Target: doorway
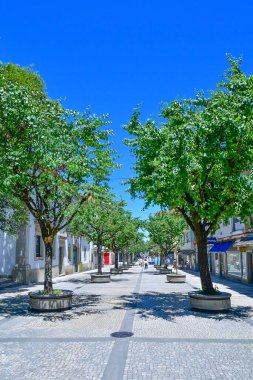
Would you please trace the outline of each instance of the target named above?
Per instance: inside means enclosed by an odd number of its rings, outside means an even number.
[[[105,252],[104,255],[104,265],[109,265],[110,263],[110,253],[109,252]]]

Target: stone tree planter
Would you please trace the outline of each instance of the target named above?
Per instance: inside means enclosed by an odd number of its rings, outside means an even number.
[[[168,268],[160,268],[159,270],[160,274],[171,274],[172,273],[172,269]]]
[[[94,283],[106,283],[111,282],[111,277],[110,273],[105,273],[101,274],[91,274],[91,282]]]
[[[205,295],[196,291],[197,292],[190,292],[188,293],[190,298],[190,303],[193,309],[205,310],[212,311],[224,311],[228,310],[231,306],[231,293],[221,292],[214,295]]]
[[[182,274],[174,273],[169,273],[171,274],[167,274],[167,281],[171,283],[184,283],[186,279],[186,275]]]
[[[44,293],[39,291],[37,292],[30,292],[29,295],[29,301],[30,309],[43,312],[54,311],[60,311],[70,309],[72,306],[72,300],[73,292],[68,290],[63,290],[59,293],[53,294],[42,294]]]
[[[110,268],[110,273],[113,274],[122,274],[123,273],[123,269],[119,268],[118,269],[116,268]]]

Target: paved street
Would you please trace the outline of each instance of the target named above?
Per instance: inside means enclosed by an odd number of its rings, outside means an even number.
[[[213,314],[191,311],[187,292],[200,287],[199,278],[193,273],[187,273],[187,282],[183,284],[170,284],[166,282],[166,276],[158,274],[153,267],[143,271],[138,265],[119,275],[113,276],[110,284],[91,284],[89,273],[71,275],[57,278],[55,288],[69,289],[75,292],[73,309],[65,312],[40,314],[28,311],[28,290],[42,288],[42,286],[11,288],[0,289],[0,380],[37,379],[41,380],[100,379],[104,380],[193,379],[252,379],[253,337],[253,288],[248,286],[216,278],[216,283],[220,290],[232,292],[232,308],[229,313]],[[118,331],[132,332],[133,336],[129,338],[115,338],[110,335]]]

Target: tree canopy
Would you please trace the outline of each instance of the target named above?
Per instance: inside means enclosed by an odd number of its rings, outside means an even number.
[[[132,195],[143,197],[147,203],[154,203],[180,212],[194,233],[198,244],[200,273],[202,282],[206,289],[213,290],[209,272],[206,251],[206,238],[218,225],[220,221],[234,215],[239,215],[243,217],[251,213],[253,197],[252,180],[253,145],[253,76],[247,76],[241,69],[241,61],[228,56],[230,67],[225,73],[222,81],[218,83],[217,88],[207,96],[202,92],[197,93],[193,99],[174,100],[170,105],[162,107],[162,115],[166,121],[160,123],[150,120],[142,124],[139,119],[141,114],[139,109],[135,112],[129,124],[126,128],[134,137],[125,141],[131,148],[136,158],[135,171],[136,175],[130,181]]]
[[[0,230],[4,231],[10,235],[16,235],[18,232],[21,226],[25,225],[28,221],[28,214],[27,209],[24,204],[21,203],[18,199],[9,197],[5,194],[0,193]]]
[[[75,218],[70,225],[70,231],[74,234],[83,235],[90,241],[94,242],[97,246],[98,258],[98,273],[102,273],[102,246],[113,250],[115,254],[115,267],[118,268],[118,254],[119,250],[127,249],[138,234],[138,221],[131,217],[131,213],[124,209],[124,203],[115,201],[109,196],[86,203],[80,208]]]
[[[115,207],[112,207],[110,217],[108,223],[108,227],[109,227],[105,242],[107,247],[113,250],[115,254],[115,268],[118,268],[118,256],[119,252],[126,253],[126,251],[130,251],[131,254],[135,254],[140,239],[140,234],[139,230],[140,224],[138,218],[133,218],[130,211],[126,210],[125,211],[122,202]]]
[[[184,220],[180,217],[178,215],[172,214],[167,211],[160,211],[154,215],[150,215],[146,223],[146,228],[149,233],[150,240],[158,246],[159,246],[161,255],[167,255],[177,247],[183,234],[184,229],[186,228],[186,224]]]
[[[43,81],[38,74],[29,69],[10,64],[0,64],[0,190],[5,194],[9,194],[19,199],[24,204],[39,223],[46,248],[46,282],[45,287],[50,290],[52,286],[52,250],[54,237],[58,231],[66,227],[74,217],[79,207],[101,186],[105,186],[110,171],[114,165],[113,160],[113,153],[110,146],[111,131],[106,128],[108,124],[107,115],[97,116],[88,111],[84,114],[64,108],[60,101],[50,99],[45,90]]]

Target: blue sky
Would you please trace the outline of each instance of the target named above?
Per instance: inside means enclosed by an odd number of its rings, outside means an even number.
[[[114,146],[121,156],[122,169],[114,173],[112,183],[117,194],[123,195],[134,215],[145,217],[149,211],[142,211],[143,201],[132,200],[121,185],[121,178],[131,177],[131,166],[133,161],[129,156],[128,148],[121,143],[126,134],[121,127],[130,120],[133,108],[138,104],[142,105],[142,120],[150,116],[158,117],[161,102],[169,102],[178,97],[192,97],[196,89],[213,89],[227,65],[224,53],[228,52],[235,56],[244,55],[243,69],[249,74],[253,73],[253,31],[252,24],[253,2],[249,0],[197,1],[182,0],[178,2],[166,0],[88,1],[84,0],[22,1],[14,0],[10,2],[1,2],[0,7],[1,20],[0,27],[0,61],[11,62],[26,66],[32,64],[44,79],[50,96],[54,98],[66,98],[65,106],[83,111],[88,105],[95,114],[109,113],[115,133]]]

